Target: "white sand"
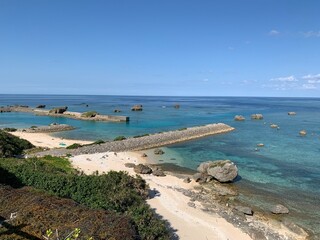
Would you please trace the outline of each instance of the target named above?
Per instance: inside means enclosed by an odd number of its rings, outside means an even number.
[[[34,146],[41,147],[53,148],[66,147],[75,143],[84,144],[88,144],[93,142],[89,141],[77,140],[66,139],[50,136],[49,134],[45,133],[31,133],[16,131],[18,132],[12,132],[10,133],[14,135],[27,140],[33,144]],[[61,145],[61,144],[65,144],[66,145]]]
[[[168,175],[164,177],[158,177],[151,175],[142,175],[153,191],[154,189],[156,193],[154,197],[148,200],[149,205],[161,216],[169,221],[173,228],[176,229],[176,233],[181,239],[200,240],[244,240],[251,239],[247,234],[243,233],[240,229],[236,228],[225,220],[217,215],[208,214],[204,212],[199,208],[199,203],[195,202],[197,207],[195,208],[188,206],[189,198],[174,188],[181,188],[190,189],[197,183],[183,183],[183,180],[174,176]],[[134,170],[123,165],[128,162],[137,164],[146,161],[140,157],[138,153],[127,152],[119,153],[107,152],[109,153],[100,153],[75,156],[70,159],[74,167],[88,174],[96,171],[103,172],[107,172],[111,170],[122,171],[126,171],[135,176]]]

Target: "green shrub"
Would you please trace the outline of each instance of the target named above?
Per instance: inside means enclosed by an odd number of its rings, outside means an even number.
[[[138,138],[142,137],[149,136],[149,134],[144,134],[140,135],[137,135],[132,138]]]
[[[97,140],[92,144],[97,144],[97,145],[105,143],[105,141],[104,141],[100,139],[101,140]]]
[[[95,111],[88,111],[90,112],[85,112],[81,114],[81,117],[90,118],[94,117],[99,114]]]
[[[82,147],[82,145],[77,143],[74,143],[74,144],[67,146],[66,149],[76,149]]]
[[[8,158],[9,157],[13,157],[17,155],[21,155],[22,154],[24,150],[29,149],[34,147],[29,141],[22,139],[4,131],[0,130],[0,157]]]
[[[15,132],[18,130],[15,128],[4,128],[3,131],[10,132]]]
[[[119,136],[115,138],[114,141],[121,141],[126,139],[126,137],[124,136]]]

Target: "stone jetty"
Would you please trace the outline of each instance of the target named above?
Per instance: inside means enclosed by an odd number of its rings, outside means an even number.
[[[65,131],[76,129],[74,127],[66,124],[51,124],[48,126],[35,126],[25,129],[19,130],[19,131],[31,133],[49,133]]]
[[[192,127],[180,130],[171,131],[153,134],[137,138],[130,138],[120,141],[112,141],[97,145],[84,146],[77,149],[53,149],[48,151],[42,152],[35,154],[38,156],[52,155],[57,156],[63,156],[67,154],[75,155],[88,154],[111,151],[116,152],[131,151],[135,151],[149,149],[168,145],[182,142],[200,138],[212,135],[226,133],[234,130],[234,128],[228,125],[221,123],[217,123],[215,124],[208,124],[208,125]]]
[[[87,117],[81,114],[83,114],[83,113],[67,111],[67,107],[65,107],[55,108],[50,110],[46,110],[39,108],[34,108],[22,106],[11,106],[4,108],[0,108],[7,111],[5,112],[21,112],[32,113],[39,116],[46,116],[63,117],[75,119],[80,120],[102,121],[113,122],[127,122],[129,121],[129,117],[125,116],[113,115],[103,115],[97,114],[93,117]]]

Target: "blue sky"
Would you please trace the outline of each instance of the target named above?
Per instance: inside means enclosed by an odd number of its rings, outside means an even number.
[[[263,96],[320,97],[320,0],[314,0],[173,0],[89,0],[0,0],[0,67],[1,93],[66,94],[139,95],[218,96]]]

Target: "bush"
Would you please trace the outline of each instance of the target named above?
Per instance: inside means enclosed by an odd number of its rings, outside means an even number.
[[[4,128],[3,131],[10,132],[15,132],[18,130],[15,128]]]
[[[0,157],[4,157],[5,158],[17,156],[22,154],[24,150],[33,148],[34,147],[29,141],[22,139],[4,131],[0,130]]]
[[[104,141],[100,139],[101,140],[97,140],[92,144],[97,144],[97,145],[105,143],[105,141]]]
[[[82,147],[82,145],[77,143],[74,143],[74,144],[67,146],[66,149],[76,149]]]
[[[142,137],[149,136],[149,134],[144,134],[140,135],[137,135],[132,138],[138,138]]]
[[[121,141],[126,139],[126,137],[124,136],[119,136],[115,138],[114,141]]]

